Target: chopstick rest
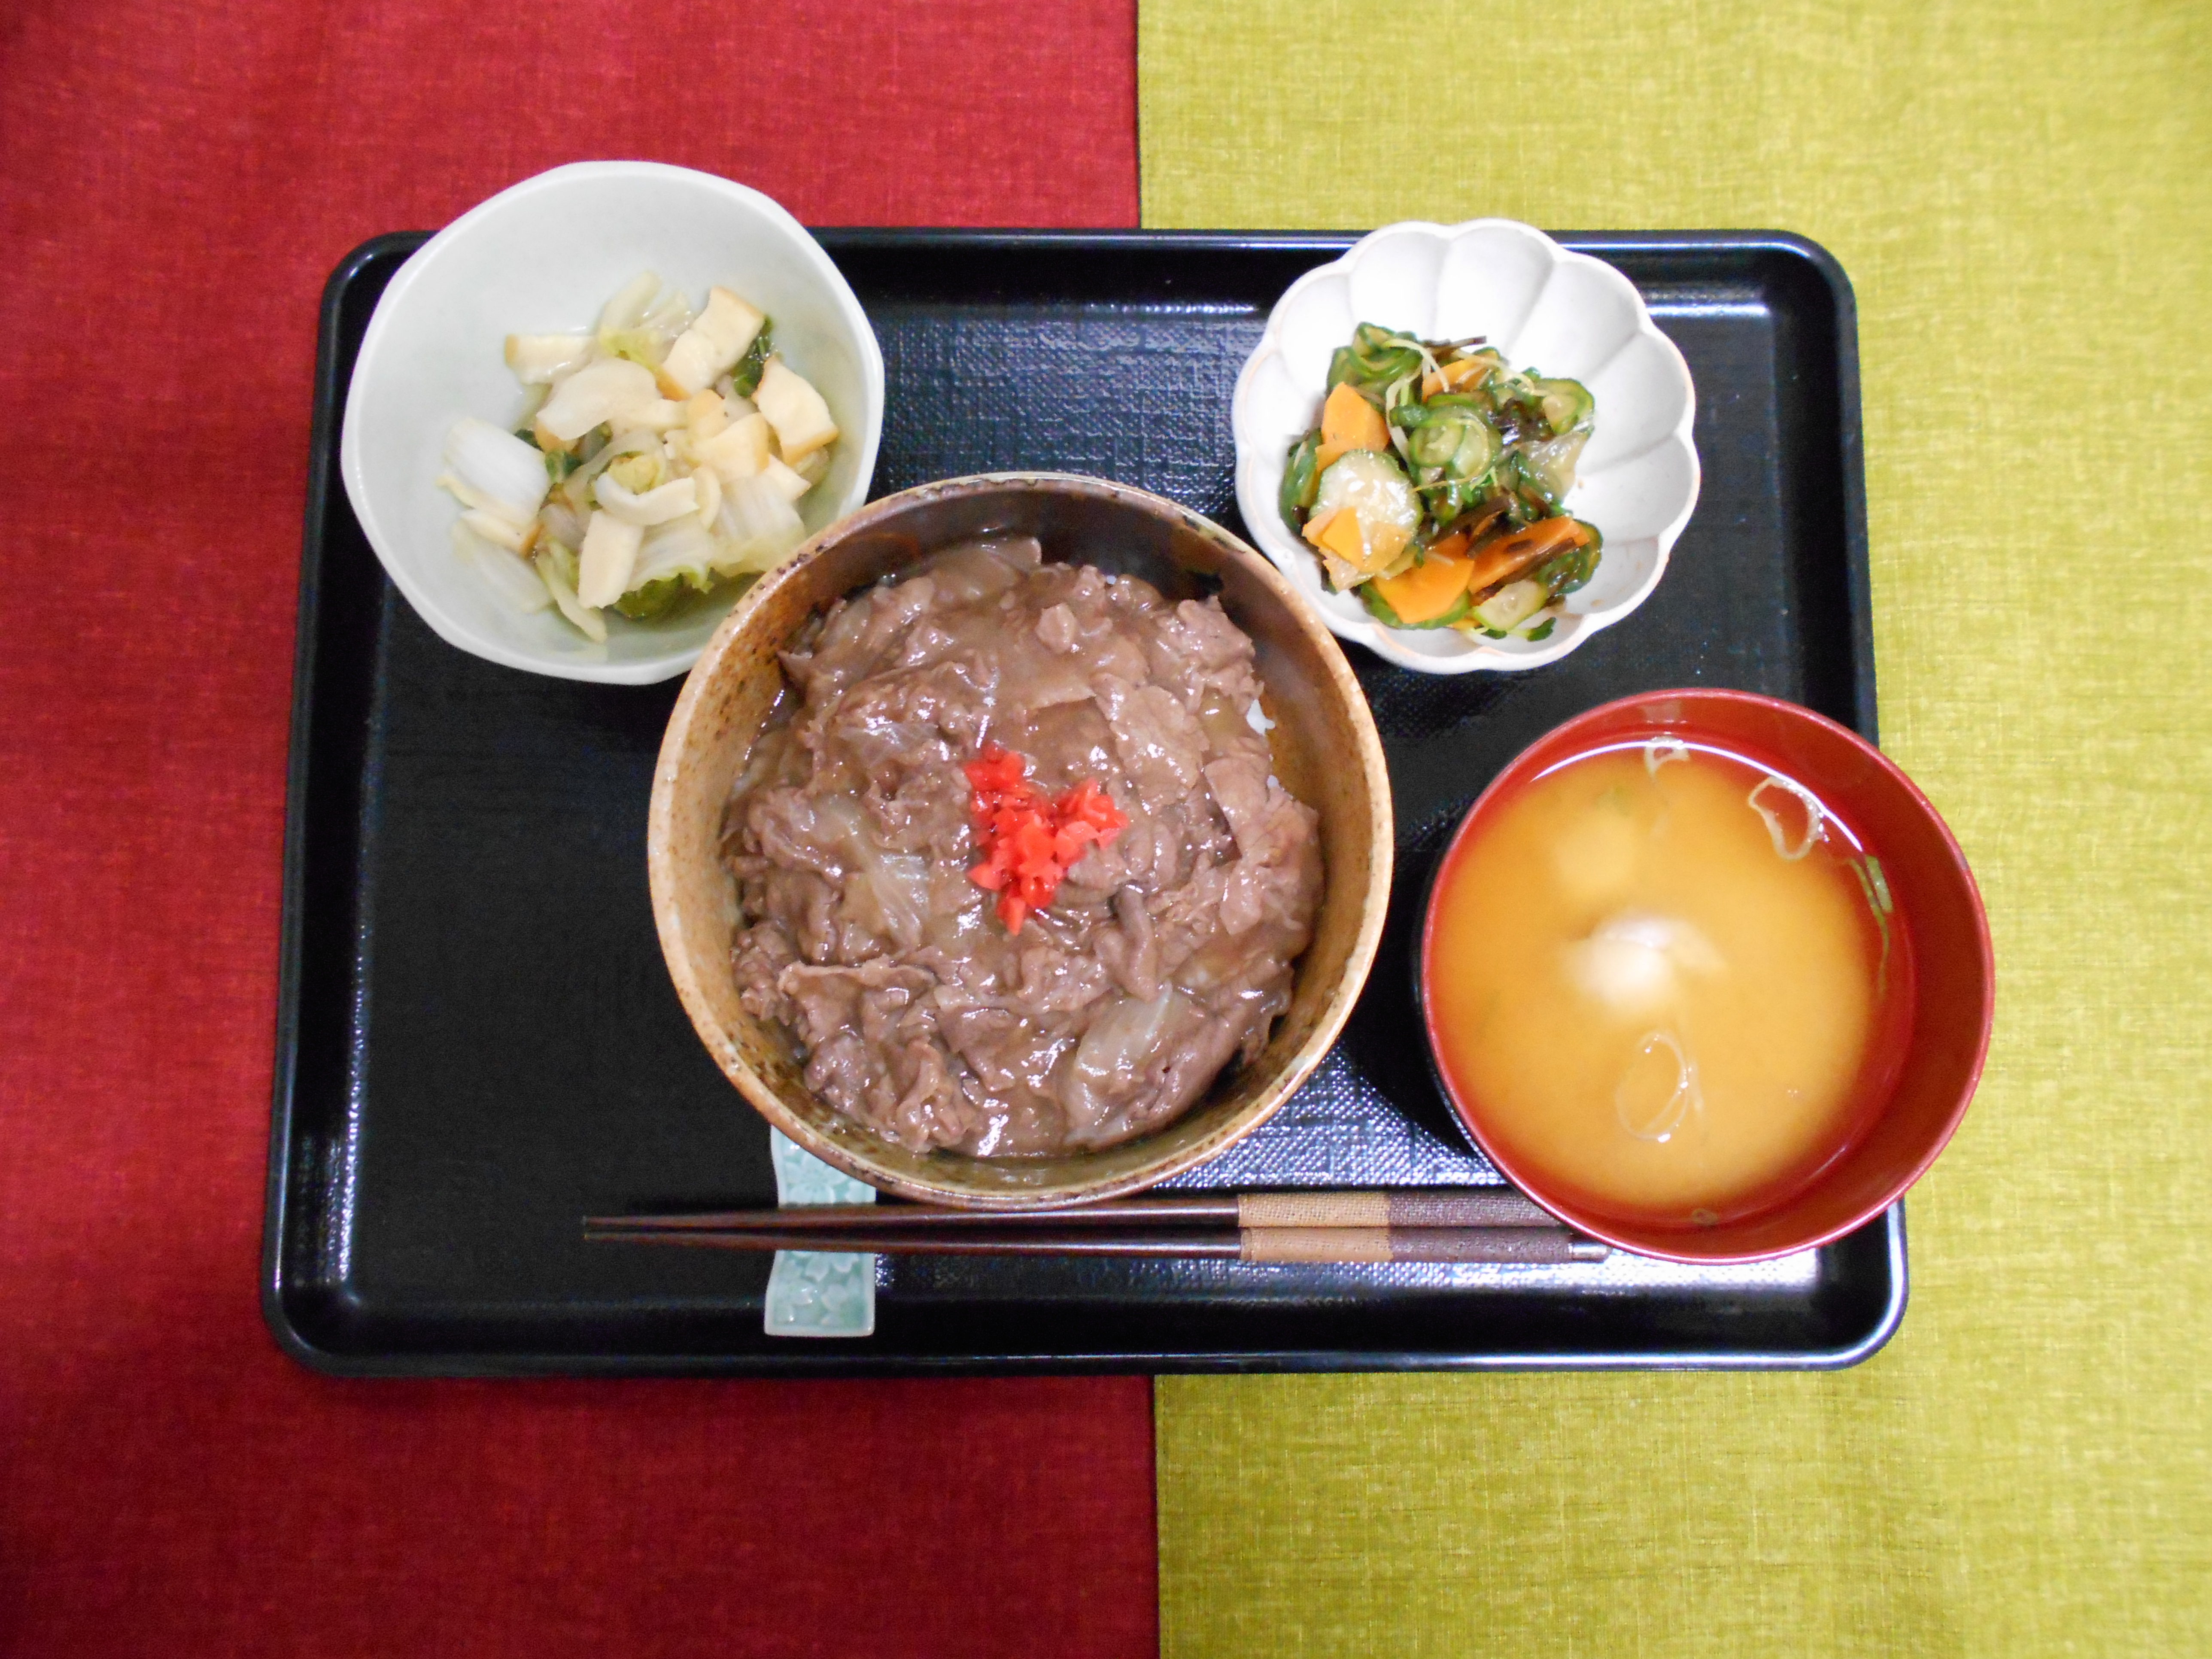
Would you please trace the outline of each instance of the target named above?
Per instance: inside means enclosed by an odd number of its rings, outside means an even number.
[[[860,1338],[872,1335],[875,1327],[875,1255],[830,1251],[778,1249],[774,1259],[763,1304],[763,1329],[769,1336],[805,1338]],[[779,1205],[800,1208],[822,1206],[855,1206],[872,1205],[876,1190],[815,1158],[771,1126],[769,1132]]]

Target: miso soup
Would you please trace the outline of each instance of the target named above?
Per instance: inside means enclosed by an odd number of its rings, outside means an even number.
[[[1597,750],[1547,770],[1488,813],[1441,877],[1436,899],[1428,990],[1443,1068],[1504,1158],[1531,1166],[1600,1212],[1710,1224],[1783,1200],[1843,1151],[1887,1091],[1877,1057],[1902,1052],[1892,1026],[1909,1018],[1911,965],[1877,859],[1802,785],[1742,756],[1662,738]]]

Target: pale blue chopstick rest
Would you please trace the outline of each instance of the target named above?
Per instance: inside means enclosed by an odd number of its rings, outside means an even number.
[[[775,1256],[764,1302],[763,1320],[766,1334],[784,1337],[853,1338],[872,1336],[875,1327],[875,1255],[869,1254],[778,1251]],[[876,1190],[812,1157],[773,1127],[769,1134],[779,1205],[873,1203]]]

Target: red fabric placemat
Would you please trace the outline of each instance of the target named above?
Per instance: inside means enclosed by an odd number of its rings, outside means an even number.
[[[271,1054],[284,760],[316,300],[337,258],[374,233],[434,227],[507,183],[566,160],[637,155],[714,169],[764,189],[813,223],[1133,224],[1137,217],[1133,0],[1042,8],[1002,3],[538,9],[430,0],[345,6],[248,0],[216,9],[35,1],[0,15],[0,411],[10,439],[0,520],[8,596],[0,640],[0,1650],[28,1654],[1132,1653],[1155,1645],[1150,1390],[1141,1379],[903,1383],[338,1383],[281,1358],[259,1322],[255,1290]]]

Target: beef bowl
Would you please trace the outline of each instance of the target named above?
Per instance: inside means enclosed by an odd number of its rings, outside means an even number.
[[[744,598],[694,665],[667,728],[652,792],[647,856],[656,921],[669,971],[697,1033],[744,1097],[813,1155],[893,1194],[972,1207],[1016,1210],[1133,1193],[1205,1161],[1263,1122],[1307,1078],[1338,1035],[1371,965],[1389,892],[1393,838],[1387,771],[1370,714],[1340,651],[1270,562],[1221,528],[1161,497],[1085,477],[1010,473],[933,483],[876,502],[827,530]]]

